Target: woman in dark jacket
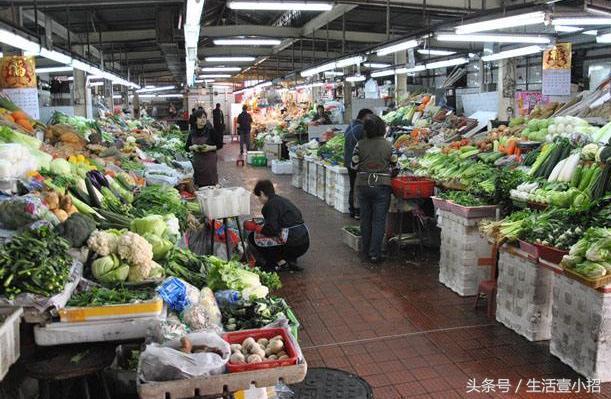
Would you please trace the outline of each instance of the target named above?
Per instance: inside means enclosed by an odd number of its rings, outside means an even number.
[[[254,189],[254,193],[263,205],[262,212],[264,219],[264,225],[253,225],[253,222],[245,222],[245,229],[253,232],[248,236],[249,247],[260,264],[269,270],[277,270],[283,268],[293,271],[299,271],[303,269],[297,265],[297,259],[306,253],[309,248],[309,232],[304,223],[302,215],[298,208],[289,200],[276,194],[272,182],[268,180],[259,180]]]
[[[186,145],[187,151],[193,152],[192,162],[194,173],[194,184],[198,187],[214,185],[218,184],[217,161],[217,150],[220,146],[220,141],[222,140],[207,119],[207,114],[202,110],[195,112],[195,121],[194,128],[189,134]]]
[[[354,149],[351,167],[357,171],[356,186],[361,219],[361,232],[363,251],[373,264],[380,261],[387,214],[390,205],[391,183],[391,177],[396,171],[397,156],[393,152],[393,146],[384,138],[386,126],[382,119],[374,115],[369,115],[365,118],[364,125],[365,138],[359,140]]]

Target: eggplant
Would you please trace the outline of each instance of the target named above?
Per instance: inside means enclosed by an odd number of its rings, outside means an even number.
[[[92,206],[96,208],[100,208],[101,207],[101,203],[95,191],[96,190],[94,184],[93,179],[88,176],[89,177],[85,178],[85,182],[90,199],[91,205]]]
[[[109,187],[109,184],[105,177],[101,172],[94,170],[87,172],[87,177],[89,177],[92,183],[98,190],[102,187]]]

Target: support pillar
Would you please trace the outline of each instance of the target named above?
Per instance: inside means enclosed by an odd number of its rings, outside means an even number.
[[[344,104],[344,109],[345,107],[343,119],[344,124],[350,124],[352,117],[352,83],[344,80],[343,84]],[[347,76],[350,74],[351,70],[348,68],[344,68],[344,75]]]
[[[87,100],[89,96],[89,104],[91,101],[91,94],[88,95],[88,89],[86,86],[87,81],[87,77],[86,72],[81,71],[77,69],[73,69],[73,99],[74,115],[77,116],[88,117],[88,102]]]
[[[395,74],[395,101],[398,102],[400,98],[407,94],[407,74],[403,74],[399,75]],[[395,65],[407,65],[407,54],[405,51],[401,51],[394,54],[394,61]]]
[[[113,112],[114,108],[113,99],[113,86],[112,81],[105,79],[104,80],[104,90],[105,104],[109,111]],[[130,105],[128,104],[124,104],[124,107],[128,107]]]
[[[498,115],[498,119],[504,121],[508,120],[514,115],[516,83],[516,58],[509,58],[502,61],[499,63],[497,85],[497,93],[499,101]]]

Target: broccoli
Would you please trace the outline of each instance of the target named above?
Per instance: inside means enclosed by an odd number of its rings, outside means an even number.
[[[85,244],[91,234],[96,228],[96,223],[92,218],[86,215],[78,213],[73,213],[67,220],[56,227],[56,230],[58,234],[70,242],[71,246],[75,248],[79,248]]]

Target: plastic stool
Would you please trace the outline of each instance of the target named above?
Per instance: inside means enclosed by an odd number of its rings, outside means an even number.
[[[236,162],[236,167],[244,167],[245,165],[244,159],[243,156],[240,155],[237,159]]]
[[[496,295],[497,285],[496,280],[485,280],[480,282],[475,302],[475,307],[476,309],[483,294],[486,296],[487,304],[487,318],[494,318],[496,313]]]

